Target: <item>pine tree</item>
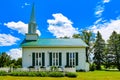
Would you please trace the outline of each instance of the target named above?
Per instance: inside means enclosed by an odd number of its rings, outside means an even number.
[[[97,34],[96,39],[94,46],[94,63],[96,64],[96,68],[97,70],[101,70],[101,65],[103,61],[104,51],[105,46],[105,42],[102,38],[102,36],[98,30]]]
[[[108,45],[109,53],[110,54],[112,54],[116,56],[115,58],[116,58],[114,62],[116,65],[116,66],[119,70],[120,72],[120,34],[116,34],[118,33],[114,31],[113,32],[108,41],[109,47]]]

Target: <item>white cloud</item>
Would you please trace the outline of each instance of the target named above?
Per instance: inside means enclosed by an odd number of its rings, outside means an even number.
[[[22,49],[20,48],[14,48],[16,49],[12,49],[6,53],[11,56],[12,59],[16,59],[17,61],[17,59],[22,57]]]
[[[111,1],[109,0],[103,0],[103,3],[109,3]]]
[[[115,31],[118,33],[120,33],[120,19],[116,19],[118,20],[110,20],[110,22],[106,22],[102,24],[97,24],[92,26],[91,29],[94,33],[97,33],[98,30],[101,34],[104,40],[105,39],[107,41],[114,30]]]
[[[105,9],[105,4],[110,2],[110,0],[102,0],[102,2],[98,2],[98,4],[95,9],[95,16],[99,18],[100,17],[101,17]]]
[[[104,6],[98,5],[96,8],[96,9],[95,13],[96,17],[101,17],[103,12],[104,12]]]
[[[39,30],[37,30],[36,32],[40,37],[41,34]]]
[[[91,31],[92,29],[94,33],[97,33],[98,30],[102,35],[103,38],[106,42],[109,38],[109,37],[114,30],[118,32],[119,32],[118,29],[119,31],[120,24],[119,19],[115,20],[111,20],[110,22],[107,22],[107,20],[103,20],[102,15],[105,9],[105,4],[110,2],[110,0],[101,0],[101,2],[98,2],[98,4],[95,9],[97,9],[95,11],[95,15],[98,19],[94,22],[94,26],[93,24],[91,28],[90,26]]]
[[[73,34],[78,33],[78,32],[77,28],[75,28],[71,25],[73,24],[68,18],[64,16],[60,13],[57,13],[52,15],[54,18],[55,19],[51,19],[47,20],[47,21],[49,25],[48,30],[52,33],[54,33],[52,34],[58,38],[61,37],[66,37],[64,36],[68,37],[72,37]]]
[[[11,29],[18,31],[18,33],[20,33],[24,35],[24,34],[28,32],[28,24],[23,23],[25,22],[20,21],[16,22],[12,21],[13,22],[4,23],[4,25]],[[38,35],[41,35],[40,31],[38,29],[37,31]]]
[[[20,21],[16,22],[12,21],[13,22],[4,23],[4,25],[11,29],[15,30],[22,34],[28,33],[27,32],[27,30],[28,24],[23,23],[25,22]]]
[[[102,18],[100,18],[93,23],[96,24],[97,24],[102,21]]]
[[[20,40],[20,39],[9,34],[0,34],[0,46],[10,46],[16,44],[16,42]]]

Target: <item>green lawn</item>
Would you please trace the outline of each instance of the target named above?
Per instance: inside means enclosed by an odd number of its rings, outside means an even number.
[[[0,76],[0,80],[120,80],[120,72],[118,71],[95,71],[93,72],[80,72],[76,73],[78,74],[78,77],[76,78],[72,78],[64,77],[60,78],[46,77],[22,77],[8,76]]]

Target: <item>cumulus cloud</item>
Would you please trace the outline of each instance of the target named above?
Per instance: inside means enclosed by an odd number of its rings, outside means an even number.
[[[111,20],[108,22],[106,22],[102,24],[97,24],[92,26],[91,29],[94,33],[97,33],[98,30],[101,34],[104,40],[105,39],[107,41],[114,30],[115,31],[118,33],[120,33],[120,19],[115,19],[117,20]]]
[[[20,21],[16,22],[12,21],[13,22],[4,23],[4,25],[11,29],[18,31],[18,33],[20,33],[24,35],[24,34],[28,32],[28,24],[23,23],[25,22]],[[38,30],[35,32],[39,34],[37,35],[41,35],[40,31]]]
[[[57,13],[52,15],[54,18],[55,19],[48,19],[47,21],[49,25],[48,30],[52,33],[54,33],[52,34],[58,38],[63,37],[67,36],[65,37],[72,37],[73,34],[78,33],[79,33],[77,28],[75,28],[71,25],[74,24],[66,17],[60,13]]]
[[[10,46],[16,44],[16,42],[20,40],[20,39],[9,34],[0,34],[0,46]]]
[[[24,34],[28,32],[27,31],[28,24],[23,23],[25,22],[20,21],[16,22],[12,21],[13,22],[4,23],[4,25],[11,29],[18,31],[18,33]]]
[[[40,37],[41,33],[38,29],[36,32]]]
[[[17,59],[22,57],[22,49],[20,48],[14,48],[16,49],[12,49],[6,53],[11,56],[12,59],[16,59],[17,61]]]

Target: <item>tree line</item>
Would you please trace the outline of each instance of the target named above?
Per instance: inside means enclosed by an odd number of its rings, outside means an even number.
[[[98,31],[96,35],[96,36],[90,31],[85,30],[81,33],[83,34],[75,34],[74,33],[73,38],[80,38],[84,40],[89,47],[87,49],[86,47],[87,54],[86,52],[87,62],[91,63],[90,64],[92,69],[101,70],[101,66],[103,66],[107,69],[108,68],[117,68],[120,72],[120,34],[119,34],[115,31],[114,30],[107,41],[106,41],[103,39],[101,33]],[[92,64],[89,60],[90,56],[88,55],[91,53],[94,55],[93,60]]]
[[[7,67],[20,68],[22,67],[22,58],[18,58],[17,60],[15,59],[11,59],[10,55],[9,55],[5,52],[1,52],[0,55],[0,67]]]

